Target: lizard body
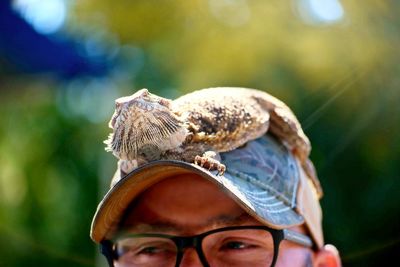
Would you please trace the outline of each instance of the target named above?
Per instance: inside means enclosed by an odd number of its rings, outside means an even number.
[[[109,125],[114,131],[105,142],[107,145],[106,150],[111,151],[119,160],[120,177],[137,167],[149,161],[164,159],[173,159],[204,164],[202,155],[214,155],[213,158],[218,161],[218,153],[232,150],[243,145],[247,142],[263,135],[268,131],[280,139],[287,148],[299,157],[304,166],[309,165],[308,158],[311,148],[310,143],[294,114],[283,102],[264,92],[253,89],[223,87],[203,89],[187,94],[172,101],[149,93],[147,89],[142,89],[131,96],[117,99],[115,112],[110,121]],[[216,167],[213,162],[209,167]]]

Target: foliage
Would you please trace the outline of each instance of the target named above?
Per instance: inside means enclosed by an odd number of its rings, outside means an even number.
[[[1,75],[0,118],[0,231],[3,240],[0,244],[0,266],[95,266],[97,250],[89,238],[90,223],[99,199],[104,194],[115,167],[115,159],[103,150],[103,141],[108,133],[107,122],[112,112],[113,99],[145,87],[158,94],[172,98],[189,91],[212,86],[241,86],[262,89],[284,100],[297,114],[313,144],[312,159],[316,166],[325,194],[322,200],[326,241],[336,245],[341,252],[345,266],[383,266],[394,257],[400,246],[400,181],[398,165],[400,161],[400,106],[399,29],[398,3],[389,1],[343,1],[344,18],[333,24],[305,24],[298,12],[297,1],[220,1],[184,1],[102,1],[77,1],[72,7],[65,33],[81,39],[83,45],[94,38],[106,51],[118,54],[114,71],[101,80],[88,78],[61,83],[45,76]]]

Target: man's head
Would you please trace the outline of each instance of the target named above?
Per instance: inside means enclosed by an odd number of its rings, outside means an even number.
[[[298,159],[289,152],[272,136],[266,135],[235,150],[221,154],[221,162],[227,166],[227,172],[221,176],[193,164],[175,161],[159,161],[150,163],[135,170],[115,185],[107,194],[99,206],[92,225],[91,238],[97,242],[102,243],[110,261],[114,261],[117,266],[139,266],[161,251],[172,261],[172,267],[180,260],[181,266],[236,266],[270,266],[276,257],[276,266],[338,266],[339,260],[331,246],[324,246],[321,224],[322,217],[316,190],[300,165]],[[140,259],[135,265],[123,264]],[[158,266],[153,262],[148,266]],[[167,259],[160,256],[163,262]]]
[[[128,210],[120,224],[120,232],[133,233],[164,233],[176,236],[192,236],[218,229],[224,229],[238,227],[243,228],[213,233],[205,237],[202,241],[201,250],[207,263],[211,266],[269,266],[273,259],[273,255],[269,255],[261,249],[263,245],[266,251],[273,251],[273,235],[264,229],[251,228],[252,226],[259,227],[264,225],[250,215],[217,186],[213,183],[195,174],[173,176],[154,185],[144,192],[129,206]],[[275,266],[317,266],[322,263],[327,264],[319,266],[336,266],[337,251],[328,246],[317,251],[308,246],[287,240],[282,240],[279,246],[279,257]],[[180,256],[180,266],[202,266],[202,260],[195,248],[190,248]],[[122,250],[119,259],[120,266],[128,266],[133,257]],[[289,227],[290,231],[307,235],[308,231],[304,225]],[[232,254],[232,250],[244,250],[246,251]],[[165,266],[154,263],[150,266]],[[325,262],[331,261],[330,265]],[[260,247],[251,248],[256,245]]]

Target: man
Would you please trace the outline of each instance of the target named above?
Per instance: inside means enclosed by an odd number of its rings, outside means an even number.
[[[333,267],[341,265],[337,251],[333,245],[324,245],[321,223],[322,216],[315,179],[310,179],[303,168],[304,164],[275,137],[270,132],[230,152],[220,153],[222,163],[227,168],[223,175],[217,171],[210,171],[196,164],[173,160],[156,160],[139,167],[115,183],[99,205],[92,223],[91,238],[101,245],[102,252],[106,257],[110,266],[208,266],[212,267],[229,266],[278,266],[322,266]]]

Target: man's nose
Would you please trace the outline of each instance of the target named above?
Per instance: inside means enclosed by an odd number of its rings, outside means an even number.
[[[199,256],[195,249],[195,248],[190,247],[185,250],[180,263],[179,267],[203,267],[203,265],[200,260]]]

